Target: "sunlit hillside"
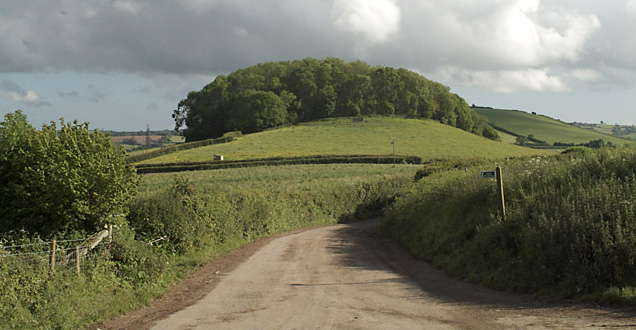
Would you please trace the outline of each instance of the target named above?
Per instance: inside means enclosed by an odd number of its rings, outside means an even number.
[[[485,139],[461,130],[429,120],[424,120],[382,117],[370,117],[361,122],[353,122],[351,118],[328,119],[242,136],[229,143],[207,146],[178,152],[147,160],[141,163],[163,163],[208,161],[213,160],[214,155],[223,155],[226,160],[236,160],[278,157],[287,157],[321,155],[392,155],[394,145],[396,154],[419,156],[425,160],[447,158],[484,157],[482,158],[509,157],[543,153],[539,151]]]
[[[516,110],[508,110],[485,108],[478,108],[473,108],[481,115],[487,117],[490,122],[497,127],[521,136],[533,135],[535,139],[544,141],[551,145],[557,142],[579,144],[601,139],[616,145],[622,145],[629,144],[630,141],[594,131],[581,128],[554,119],[543,115],[538,115]]]

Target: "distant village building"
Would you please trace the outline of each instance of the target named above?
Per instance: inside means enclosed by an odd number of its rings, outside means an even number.
[[[214,155],[214,160],[217,161],[222,161],[224,160],[224,156],[222,155]]]

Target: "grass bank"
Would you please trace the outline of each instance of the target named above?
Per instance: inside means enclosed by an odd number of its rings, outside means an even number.
[[[393,236],[411,249],[416,255],[431,261],[454,275],[498,289],[552,296],[591,299],[597,301],[636,305],[636,151],[623,149],[570,154],[550,157],[533,157],[497,164],[488,162],[459,170],[435,173],[425,176],[405,194],[396,200],[383,223],[383,231]],[[494,181],[481,179],[478,172],[493,169],[497,165],[503,166],[507,214],[505,221],[498,215],[498,199]]]

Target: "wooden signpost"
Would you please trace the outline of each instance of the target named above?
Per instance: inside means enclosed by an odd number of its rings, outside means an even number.
[[[501,167],[497,166],[495,171],[481,171],[481,177],[485,179],[496,179],[497,183],[497,188],[500,204],[500,213],[504,222],[506,217],[505,203],[503,185],[502,171]]]

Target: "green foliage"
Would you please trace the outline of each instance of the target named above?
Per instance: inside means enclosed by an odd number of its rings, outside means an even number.
[[[497,133],[489,127],[485,119],[473,111],[460,96],[450,93],[449,88],[405,69],[396,69],[389,67],[372,67],[362,61],[347,63],[339,59],[331,58],[320,60],[308,59],[289,62],[265,63],[235,71],[227,76],[219,76],[212,82],[199,91],[192,91],[178,105],[173,114],[176,130],[181,130],[187,141],[193,141],[219,137],[228,131],[239,129],[246,133],[258,132],[271,127],[333,117],[366,115],[403,116],[410,118],[433,119],[478,135],[497,140]]]
[[[577,146],[575,147],[571,147],[560,153],[563,154],[572,154],[581,156],[589,154],[593,153],[592,152],[592,150],[590,148],[581,146]]]
[[[252,90],[248,90],[240,93],[233,99],[232,110],[229,114],[228,127],[232,130],[237,130],[246,133],[261,131],[266,128],[278,126],[284,124],[287,119],[287,112],[285,104],[279,96],[271,92],[265,92]]]
[[[176,178],[170,189],[156,194],[141,196],[131,207],[129,218],[130,224],[143,240],[151,241],[157,239],[162,239],[160,245],[173,252],[183,253],[196,247],[201,248],[214,243],[213,235],[215,228],[214,216],[205,207],[192,184],[187,179]]]
[[[117,264],[103,257],[107,255],[107,251],[102,250],[82,259],[82,274],[77,276],[73,267],[58,267],[55,274],[49,274],[47,262],[34,263],[14,262],[6,258],[0,265],[0,323],[3,329],[81,329],[91,320],[111,317],[125,311],[130,304],[132,287],[116,276]],[[104,300],[103,297],[112,297]]]
[[[3,211],[0,217],[0,232],[23,229],[49,237],[59,233],[69,233],[75,231],[93,232],[106,222],[105,218],[113,214],[122,213],[126,203],[136,194],[137,183],[134,170],[125,166],[125,155],[113,147],[108,136],[98,131],[89,131],[88,124],[66,123],[62,120],[59,129],[54,122],[44,126],[39,131],[28,124],[26,116],[20,111],[6,115],[4,121],[0,123],[0,207]]]
[[[140,144],[136,139],[132,138],[125,138],[122,142],[122,144],[134,145],[138,145]]]
[[[382,227],[417,253],[457,275],[501,289],[579,297],[588,293],[598,298],[610,290],[630,292],[636,285],[636,153],[628,150],[604,150],[599,152],[570,153],[563,156],[530,158],[511,162],[503,165],[507,211],[506,220],[502,221],[497,212],[497,196],[494,182],[478,178],[480,170],[491,169],[483,166],[463,171],[444,172],[427,177],[417,184],[409,194],[397,201]],[[633,296],[625,298],[624,302],[633,301]]]

